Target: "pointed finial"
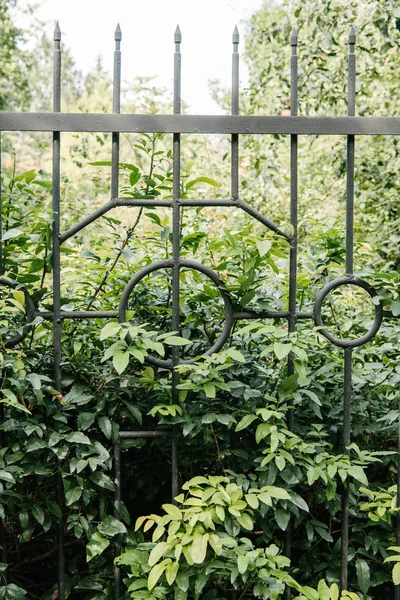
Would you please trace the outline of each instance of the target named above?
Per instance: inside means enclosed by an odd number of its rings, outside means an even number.
[[[352,45],[355,45],[356,43],[356,31],[355,27],[352,27],[350,31],[350,33],[348,39],[348,43]]]
[[[298,44],[298,32],[297,28],[293,28],[290,39],[290,42],[291,46],[297,46]]]
[[[235,26],[232,37],[232,43],[235,44],[239,44],[240,38],[237,26]]]
[[[174,42],[179,44],[180,42],[181,44],[182,38],[181,32],[179,26],[180,25],[177,25],[174,36]]]
[[[119,23],[118,23],[114,33],[114,40],[117,41],[121,41],[122,39],[122,34],[121,29]]]
[[[61,32],[58,21],[57,20],[54,32],[54,41],[61,41]]]

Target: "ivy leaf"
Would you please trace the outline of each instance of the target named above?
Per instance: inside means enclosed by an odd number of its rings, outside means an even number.
[[[70,506],[80,499],[82,492],[82,488],[77,486],[72,488],[71,488],[66,492],[65,497],[65,502],[66,506]]]
[[[78,429],[86,430],[87,429],[92,425],[95,419],[95,413],[87,412],[82,412],[78,414],[77,425]]]
[[[111,439],[112,431],[112,425],[110,420],[107,416],[103,416],[98,418],[99,427],[107,439]]]
[[[71,443],[84,444],[91,444],[90,440],[87,436],[80,432],[74,432],[66,437],[66,440]]]

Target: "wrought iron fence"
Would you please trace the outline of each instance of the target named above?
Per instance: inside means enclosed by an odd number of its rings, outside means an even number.
[[[298,117],[298,83],[297,32],[293,31],[291,37],[291,87],[290,116],[239,116],[239,34],[236,27],[233,33],[231,116],[204,116],[181,115],[181,33],[178,26],[175,32],[173,114],[120,114],[121,80],[121,31],[119,25],[115,32],[115,38],[112,114],[74,114],[61,112],[61,33],[57,23],[54,36],[53,113],[0,113],[0,131],[37,131],[53,133],[52,207],[53,223],[53,310],[47,313],[35,306],[29,291],[25,290],[27,326],[38,316],[53,322],[54,377],[56,389],[62,393],[61,364],[61,337],[63,321],[67,319],[117,318],[125,323],[129,297],[137,283],[148,274],[157,270],[170,269],[172,273],[172,329],[179,332],[180,269],[185,268],[202,272],[218,287],[225,305],[225,323],[220,337],[204,355],[219,351],[228,339],[234,320],[259,319],[281,319],[287,321],[289,333],[295,331],[298,320],[313,320],[325,337],[344,352],[342,448],[344,453],[351,442],[352,357],[353,349],[371,340],[379,330],[383,318],[394,319],[399,317],[384,309],[372,285],[353,274],[355,135],[400,135],[400,117],[356,117],[356,35],[352,28],[348,40],[348,115],[341,117]],[[115,207],[169,207],[172,211],[172,258],[152,263],[135,274],[127,284],[121,297],[118,311],[61,311],[61,247],[69,239]],[[218,275],[208,267],[195,261],[180,258],[181,209],[185,207],[237,207],[290,243],[288,310],[234,311],[231,299]],[[298,311],[297,305],[298,143],[298,135],[347,135],[346,236],[346,273],[341,277],[330,281],[316,296],[313,312]],[[65,231],[60,228],[60,149],[62,132],[112,132],[111,198],[107,203]],[[289,136],[290,150],[290,232],[282,230],[274,221],[250,205],[239,195],[239,138],[241,134],[280,134]],[[127,199],[119,196],[119,167],[120,133],[173,133],[173,199]],[[231,195],[224,199],[180,199],[181,134],[229,134],[231,138]],[[338,339],[325,328],[321,313],[323,301],[331,291],[348,284],[365,290],[375,301],[375,318],[371,329],[358,339]],[[178,494],[178,438],[175,431],[139,431],[120,431],[120,439],[170,437],[172,458],[171,491],[172,499]],[[347,589],[349,548],[349,486],[344,486],[342,497],[341,564],[340,588]],[[176,345],[169,360],[149,356],[149,363],[172,370],[172,397],[177,400],[179,379],[175,367],[183,361]],[[60,519],[58,527],[58,599],[65,600],[64,520]],[[115,492],[114,502],[115,514],[119,518],[120,503],[121,461],[120,442],[114,446]],[[119,567],[115,567],[115,599],[121,596],[121,587]],[[24,332],[6,341],[6,347],[12,347],[21,342],[27,333],[27,327]],[[291,556],[291,531],[289,525],[285,537],[285,555]],[[57,483],[58,503],[63,506],[63,483],[60,476]],[[19,284],[1,276],[0,285],[14,288]],[[400,546],[400,515],[396,524],[396,543]],[[0,270],[4,273],[3,245],[0,240]],[[294,374],[293,358],[288,356],[288,375]],[[294,413],[289,413],[288,426],[293,429]],[[400,600],[400,589],[395,586],[394,599]],[[117,540],[114,552],[119,553],[120,545]],[[290,598],[290,590],[286,589],[286,599]],[[0,239],[3,225],[0,217]],[[397,487],[400,492],[399,473]]]

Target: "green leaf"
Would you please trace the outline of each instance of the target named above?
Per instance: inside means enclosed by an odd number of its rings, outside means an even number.
[[[82,488],[77,486],[72,488],[71,488],[66,492],[65,497],[65,502],[66,506],[70,506],[80,499],[80,498],[82,494]]]
[[[38,505],[34,505],[32,508],[32,513],[34,517],[39,523],[41,525],[43,525],[45,516],[44,513],[43,509]]]
[[[130,354],[129,351],[124,352],[120,350],[117,350],[113,356],[113,365],[119,375],[123,373],[127,367],[129,363]]]
[[[279,527],[284,531],[286,530],[290,519],[290,512],[285,510],[281,508],[277,508],[279,509],[275,510],[274,515],[276,521]]]
[[[202,564],[204,561],[206,556],[208,539],[208,534],[195,533],[193,537],[193,541],[190,550],[190,554],[192,559],[195,564]]]
[[[166,559],[160,563],[155,565],[150,572],[148,579],[148,588],[150,591],[154,588],[158,581],[161,576],[165,570],[167,566],[167,564],[171,562],[171,559]]]
[[[238,558],[238,570],[240,574],[244,574],[246,571],[250,561],[250,557],[247,555],[239,555]]]
[[[149,566],[152,566],[156,564],[160,559],[169,549],[171,545],[169,542],[167,542],[163,541],[156,544],[152,550],[149,556],[148,561]]]
[[[368,480],[362,467],[361,466],[353,465],[348,470],[349,475],[350,475],[363,484],[367,486],[368,486]]]
[[[162,505],[162,507],[166,513],[176,519],[182,519],[182,511],[176,506],[172,504],[167,503]]]
[[[111,421],[108,417],[104,416],[98,418],[98,422],[101,430],[107,439],[111,439],[112,433],[112,426]]]
[[[235,429],[236,432],[240,431],[246,428],[258,418],[257,416],[252,414],[249,414],[244,416],[238,424]]]
[[[91,537],[86,547],[87,559],[87,563],[91,560],[96,556],[102,554],[106,548],[110,545],[110,540],[104,537],[100,532],[96,531]]]
[[[166,577],[168,585],[172,585],[173,584],[177,575],[179,568],[179,563],[177,562],[172,562],[167,565],[165,572]]]
[[[392,301],[391,308],[392,312],[394,316],[399,316],[400,314],[400,299],[394,301]]]
[[[80,432],[75,432],[71,434],[69,434],[66,438],[66,439],[69,443],[86,444],[91,444],[90,440],[87,436]]]
[[[261,493],[259,495],[260,500],[263,501],[261,496],[265,494],[270,497],[273,498],[285,500],[289,500],[292,498],[291,497],[287,491],[282,488],[274,486],[265,486],[261,489]]]
[[[246,513],[242,513],[239,517],[236,517],[236,519],[241,526],[245,529],[249,531],[253,531],[253,522],[250,516]]]
[[[127,530],[124,524],[113,516],[108,515],[103,518],[102,522],[99,524],[98,529],[102,534],[107,536],[112,537],[118,534],[123,534],[127,532]]]
[[[203,386],[205,393],[208,398],[215,398],[216,392],[215,386],[211,383],[210,382],[206,382]]]
[[[370,586],[370,569],[368,563],[363,559],[356,559],[356,570],[357,580],[360,588],[363,594],[367,594],[368,590]]]
[[[331,600],[338,600],[339,598],[339,588],[337,584],[336,583],[332,583],[330,587]]]
[[[279,361],[285,358],[290,352],[292,347],[292,343],[286,343],[274,342],[273,346],[274,352]]]
[[[192,343],[191,341],[187,339],[180,336],[169,336],[163,340],[165,344],[175,346],[191,345]]]
[[[271,241],[267,240],[257,240],[256,242],[256,246],[259,253],[261,257],[268,253],[272,245]]]
[[[10,483],[15,483],[15,479],[12,475],[12,474],[4,470],[0,470],[0,479]]]
[[[95,413],[85,412],[81,412],[78,416],[77,421],[77,425],[78,429],[85,430],[89,428],[93,423],[95,419]]]
[[[9,239],[12,239],[21,235],[22,235],[23,232],[19,229],[17,228],[12,228],[14,229],[10,229],[4,233],[2,237],[2,241],[5,241]]]
[[[188,182],[186,182],[186,189],[189,189],[193,187],[198,183],[206,183],[214,187],[221,187],[221,184],[214,180],[208,177],[202,176],[194,179]]]
[[[392,574],[393,583],[396,585],[399,585],[400,583],[400,562],[393,567]]]
[[[243,355],[240,351],[234,348],[230,348],[227,350],[227,354],[234,360],[238,362],[243,364],[246,363],[246,360]]]
[[[102,472],[97,471],[93,473],[92,473],[90,477],[90,478],[94,483],[100,487],[113,491],[115,488],[114,484],[110,478],[109,476]]]

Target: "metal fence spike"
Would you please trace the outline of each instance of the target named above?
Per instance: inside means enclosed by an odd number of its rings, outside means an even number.
[[[182,39],[181,31],[180,30],[179,25],[177,25],[174,36],[174,42],[177,43],[181,43]]]
[[[122,39],[122,34],[121,29],[119,24],[118,22],[116,29],[115,28],[114,39],[116,41],[121,41]]]
[[[297,46],[298,42],[298,32],[297,28],[293,28],[290,39],[290,42],[291,46]]]
[[[235,44],[239,44],[240,38],[238,29],[236,25],[235,26],[232,37],[232,43]]]
[[[348,43],[352,45],[356,44],[356,31],[355,27],[352,27],[350,31],[348,39]]]
[[[61,32],[58,21],[57,20],[54,32],[54,41],[61,41]]]

